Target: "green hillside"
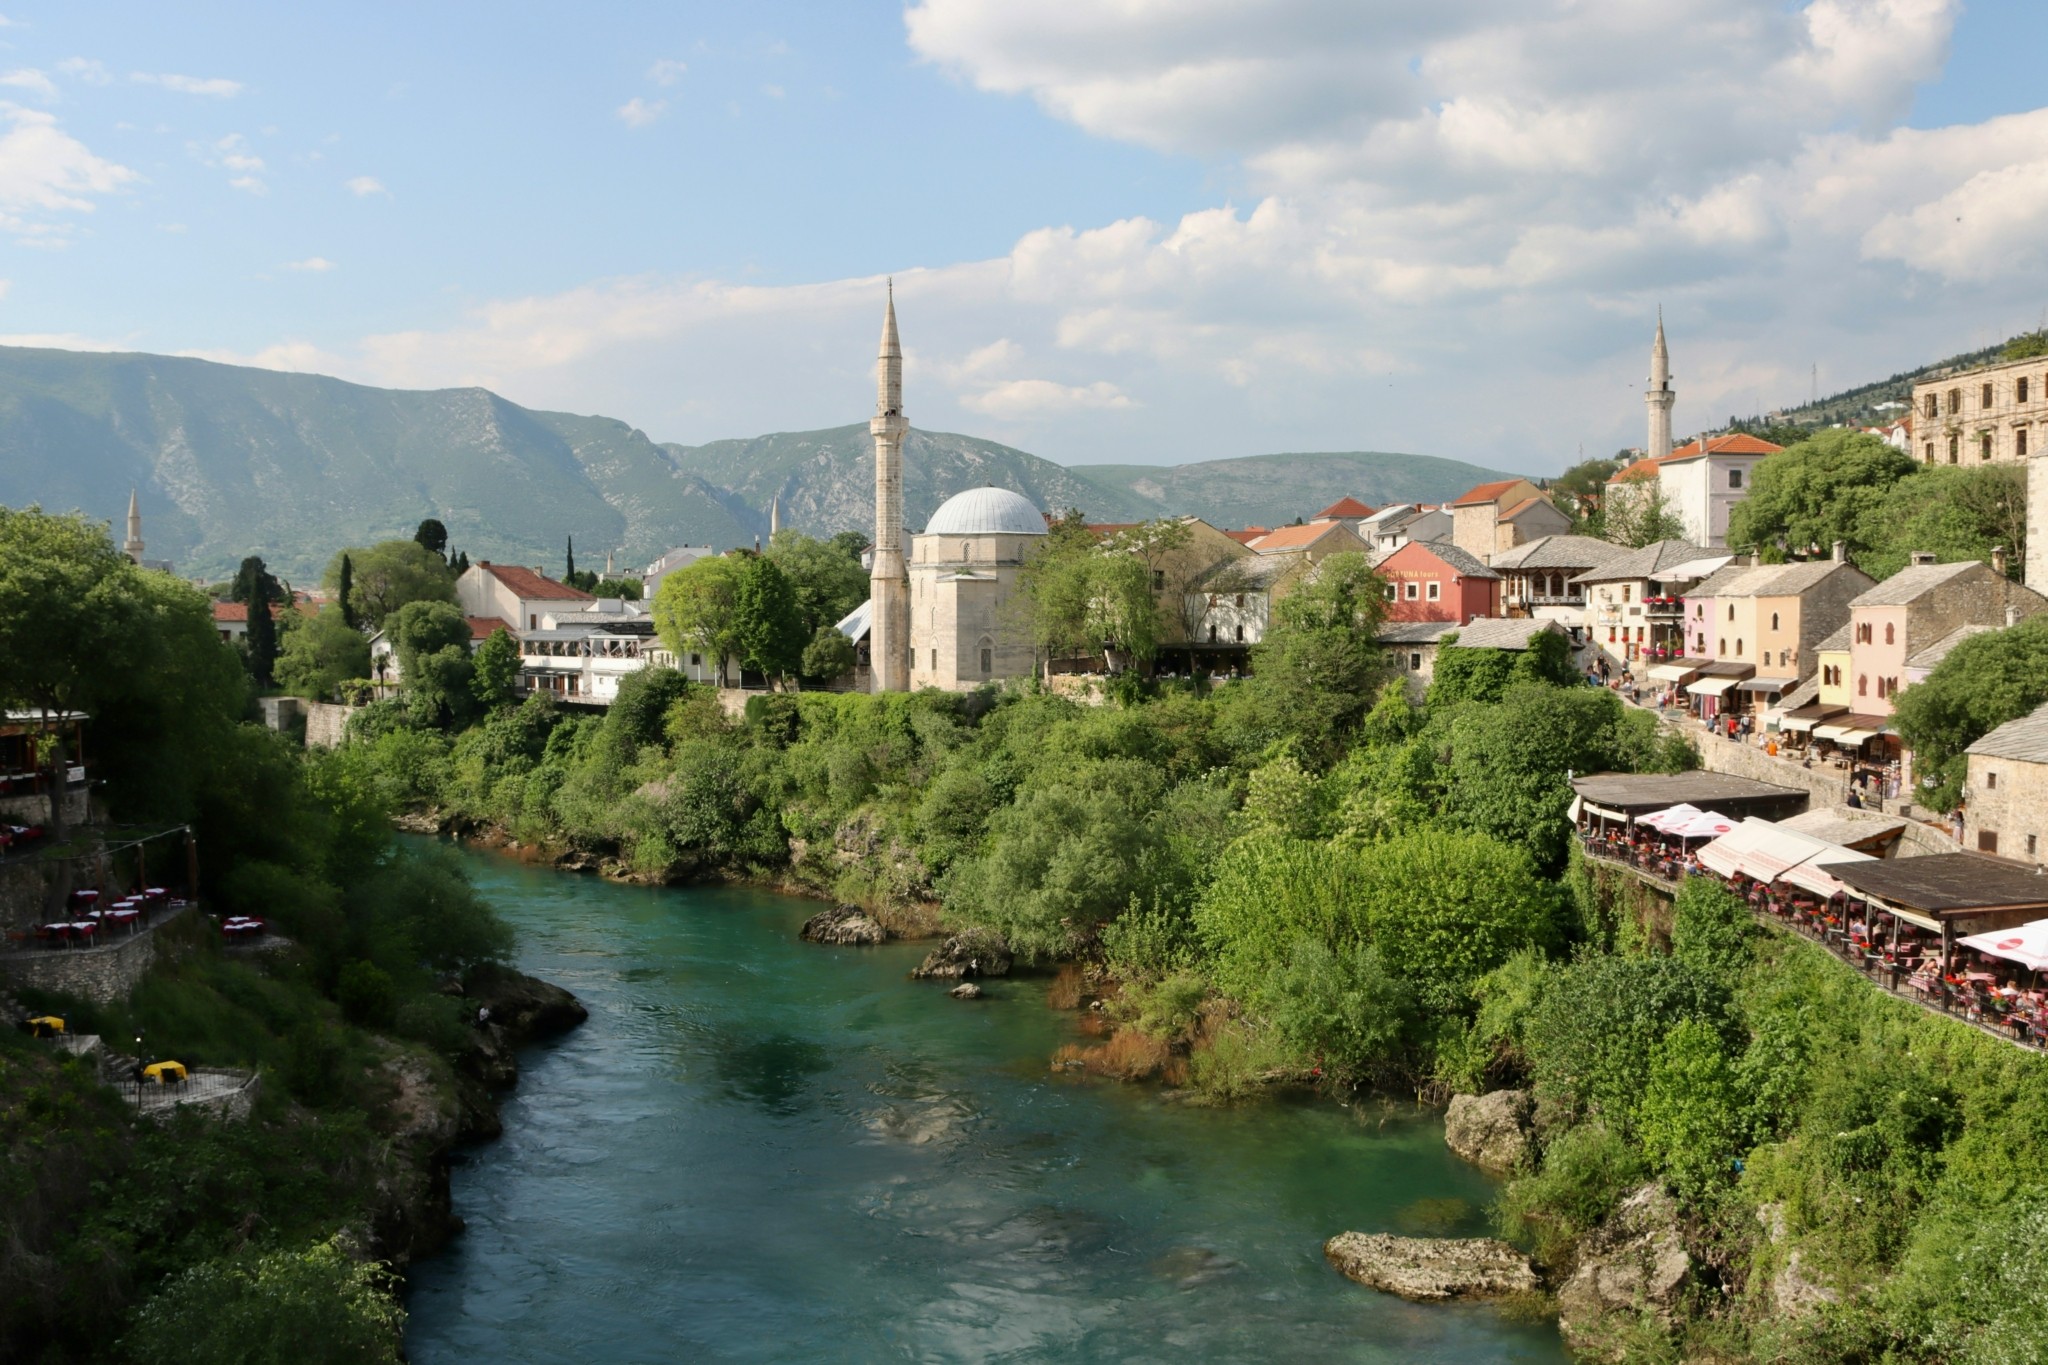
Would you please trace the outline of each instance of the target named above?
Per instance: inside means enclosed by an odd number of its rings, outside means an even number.
[[[1283,524],[1308,515],[1350,494],[1375,507],[1397,502],[1442,502],[1478,484],[1510,475],[1464,462],[1428,456],[1380,452],[1288,453],[1209,461],[1178,466],[1101,465],[1075,466],[1070,470],[1119,498],[1136,499],[1138,519],[1168,513],[1193,514],[1222,527]]]
[[[262,553],[279,572],[303,579],[318,571],[335,546],[409,534],[421,518],[436,515],[448,525],[452,545],[480,557],[555,565],[570,534],[585,548],[586,563],[609,549],[626,550],[629,563],[680,541],[735,543],[752,534],[703,481],[679,473],[648,438],[618,422],[529,411],[482,389],[394,392],[335,380],[144,354],[96,354],[0,347],[0,503],[76,508],[119,523],[131,486],[142,490],[148,553],[189,574],[222,574],[247,553]]]
[[[748,439],[725,440],[694,447],[665,446],[676,468],[729,491],[735,498],[764,515],[772,500],[779,499],[783,524],[824,535],[844,529],[873,529],[873,451],[868,428],[864,423],[818,431],[774,434]],[[905,522],[913,530],[922,527],[941,501],[965,489],[991,484],[1016,491],[1050,512],[1078,506],[1094,520],[1133,520],[1161,514],[1130,493],[1100,486],[1064,467],[1014,448],[974,437],[912,429],[905,440]]]

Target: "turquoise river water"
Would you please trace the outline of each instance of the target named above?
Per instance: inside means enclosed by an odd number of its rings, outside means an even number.
[[[1158,1090],[1055,1076],[1047,1060],[1077,1033],[1075,1017],[1046,1006],[1041,979],[995,981],[982,1002],[952,1001],[939,986],[905,979],[922,947],[830,948],[798,942],[796,930],[815,903],[743,889],[636,889],[465,851],[476,882],[520,931],[520,966],[577,993],[592,1013],[584,1028],[526,1055],[519,1089],[503,1106],[504,1137],[474,1150],[454,1174],[454,1200],[468,1232],[413,1272],[407,1345],[413,1362],[934,1361],[1139,1361],[1554,1362],[1566,1359],[1551,1326],[1511,1322],[1491,1307],[1417,1307],[1353,1284],[1326,1266],[1319,1246],[1338,1230],[1482,1233],[1490,1182],[1446,1153],[1438,1120],[1406,1106],[1303,1101],[1209,1110],[1162,1101]]]

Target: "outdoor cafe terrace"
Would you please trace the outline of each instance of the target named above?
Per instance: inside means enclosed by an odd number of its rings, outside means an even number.
[[[1712,876],[1742,897],[1760,919],[1801,934],[1828,949],[1886,991],[2024,1046],[2048,1048],[2048,876],[2040,868],[1969,852],[1886,859],[1756,816],[1741,818],[1687,804],[1623,815],[1585,799],[1583,791],[1573,810],[1587,858],[1626,870],[1669,894],[1688,876]],[[1881,823],[1870,831],[1865,846],[1880,849],[1888,843]]]

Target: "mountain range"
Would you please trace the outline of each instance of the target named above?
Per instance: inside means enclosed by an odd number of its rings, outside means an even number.
[[[0,504],[81,510],[120,525],[130,487],[140,490],[147,554],[193,576],[224,576],[245,554],[263,554],[273,570],[305,582],[342,546],[410,535],[421,518],[438,517],[469,556],[557,567],[572,536],[581,566],[638,566],[677,544],[744,545],[767,532],[771,502],[784,523],[819,535],[872,527],[872,452],[865,424],[688,446],[658,443],[620,420],[528,409],[481,388],[410,391],[162,355],[0,347]],[[905,443],[905,523],[918,528],[948,495],[985,483],[1008,487],[1051,511],[1077,506],[1093,521],[1133,521],[1189,512],[1226,527],[1289,522],[1347,494],[1378,503],[1445,499],[1499,472],[1452,460],[1382,452],[1268,455],[1173,466],[1066,466],[975,436],[912,430]]]

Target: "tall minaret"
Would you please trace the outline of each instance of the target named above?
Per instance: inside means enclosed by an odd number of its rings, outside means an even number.
[[[1671,415],[1676,392],[1672,389],[1668,350],[1662,320],[1660,306],[1652,357],[1650,388],[1644,393],[1648,412],[1648,436],[1645,454],[1651,458],[1661,458],[1669,454],[1672,448],[1672,430]]]
[[[126,538],[122,548],[125,556],[138,565],[143,561],[144,547],[137,491],[131,486],[131,497],[127,517]]]
[[[771,544],[775,535],[779,533],[780,528],[779,507],[779,494],[771,498],[770,521],[770,536]]]
[[[908,429],[902,401],[902,354],[898,336],[891,281],[880,346],[877,413],[869,424],[875,447],[876,492],[875,545],[872,561],[870,651],[874,691],[909,691],[910,657],[910,618],[909,593],[903,543],[902,444]]]

